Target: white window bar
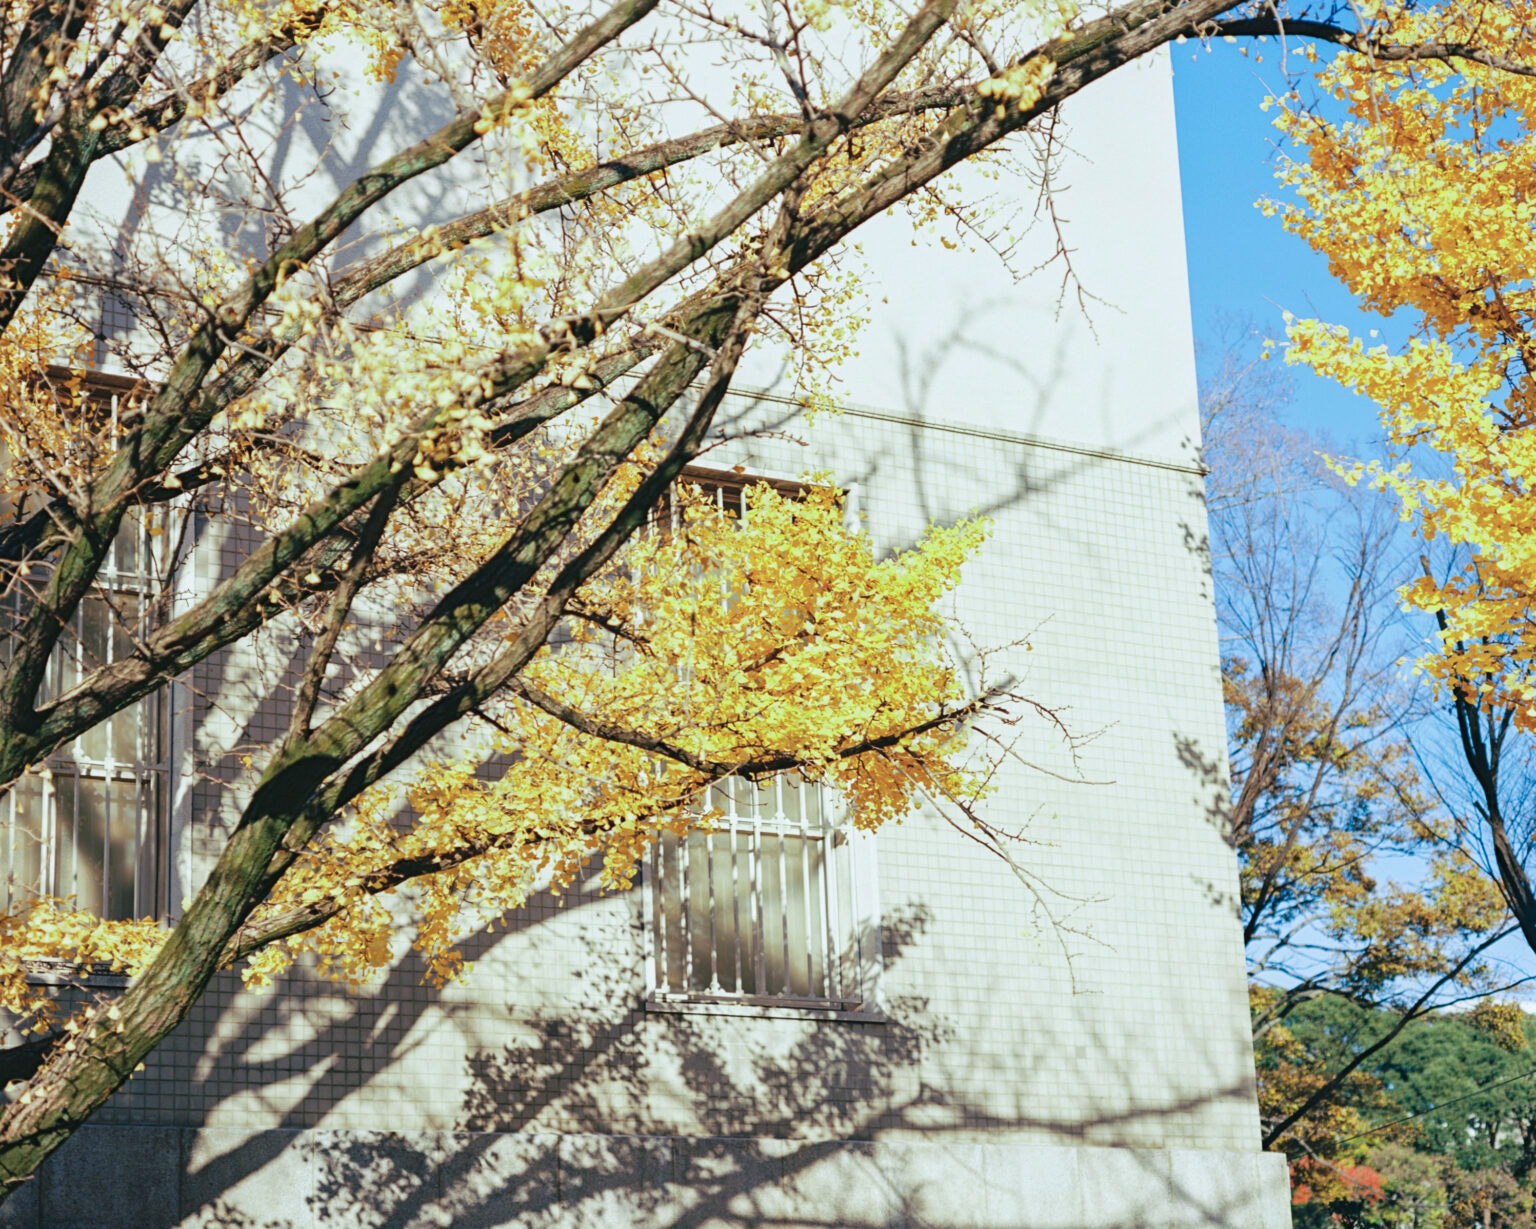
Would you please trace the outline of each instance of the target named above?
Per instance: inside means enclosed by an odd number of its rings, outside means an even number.
[[[753,810],[753,849],[750,854],[753,861],[753,991],[762,986],[768,985],[768,955],[762,942],[763,932],[763,832],[762,817]]]
[[[680,924],[679,949],[684,976],[691,980],[693,956],[691,933],[692,901],[684,895],[693,885],[689,872],[690,863],[689,850],[693,842],[692,833],[679,840],[680,854],[678,862],[678,913]]]

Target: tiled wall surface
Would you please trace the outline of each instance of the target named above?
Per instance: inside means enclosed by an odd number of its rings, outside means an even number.
[[[925,1138],[1249,1151],[1258,1148],[1232,858],[1212,823],[1223,734],[1198,474],[1186,466],[1093,454],[1025,439],[850,411],[712,454],[708,462],[784,475],[825,468],[856,493],[869,532],[882,550],[910,543],[926,525],[983,510],[995,527],[955,603],[957,655],[1029,637],[989,665],[994,678],[1010,671],[1081,740],[1074,759],[1051,721],[1027,716],[986,811],[993,824],[1021,831],[1016,872],[931,814],[919,814],[877,838],[889,1021],[868,1023],[654,1013],[644,1010],[640,894],[539,899],[469,946],[476,963],[467,984],[435,992],[406,957],[379,987],[355,996],[297,973],[271,995],[248,995],[226,978],[103,1113],[106,1122],[241,1129],[315,1128],[769,1136],[809,1140]],[[284,715],[273,690],[288,666],[257,648],[206,668],[194,688],[202,770],[235,780],[239,762],[216,752],[276,737]],[[203,873],[240,792],[200,782],[180,850],[190,878]],[[739,415],[774,416],[783,407],[739,404]]]

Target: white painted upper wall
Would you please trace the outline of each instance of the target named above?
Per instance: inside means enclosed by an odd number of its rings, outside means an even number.
[[[1162,50],[1114,73],[1071,100],[1065,111],[1065,153],[1056,169],[1056,209],[1084,297],[1080,305],[1074,285],[1062,290],[1066,266],[1057,262],[1017,282],[993,251],[945,250],[930,231],[917,237],[907,216],[897,213],[875,220],[857,234],[868,265],[872,321],[858,337],[860,353],[841,367],[841,399],[891,412],[1029,434],[1099,448],[1192,462],[1198,439],[1198,413],[1170,64]],[[972,168],[959,168],[948,182],[957,195],[1016,197],[1022,222],[1028,222],[1037,189],[1021,174],[985,180]],[[1048,219],[1039,219],[1021,241],[1013,265],[1026,271],[1051,257],[1057,237]]]
[[[995,252],[945,249],[933,229],[919,234],[902,211],[874,220],[857,233],[871,318],[858,337],[859,353],[842,365],[838,399],[899,414],[1001,429],[1093,447],[1190,462],[1194,459],[1198,421],[1170,64],[1160,50],[1094,84],[1064,107],[1063,144],[1054,169],[1055,205],[1075,279],[1063,287],[1066,265],[1059,260],[1018,281]],[[448,119],[451,106],[439,88],[423,88],[408,65],[393,87],[368,81],[356,56],[331,57],[342,78],[329,106],[285,80],[278,85],[278,113],[297,111],[298,123],[264,121],[261,107],[245,127],[274,180],[283,183],[291,218],[305,221],[362,171]],[[91,220],[81,217],[73,229],[158,250],[169,267],[199,248],[263,250],[259,218],[187,212],[190,194],[174,182],[178,175],[237,201],[249,189],[223,141],[207,135],[167,147],[167,161],[147,167],[137,153],[105,162],[91,174],[84,195]],[[474,150],[395,192],[368,225],[375,232],[389,217],[422,225],[481,207],[518,186]],[[1038,188],[1021,170],[960,167],[947,178],[946,191],[960,200],[989,200],[1019,239],[1011,264],[1023,272],[1050,260],[1058,239],[1049,218],[1034,216]],[[783,357],[763,344],[744,366],[737,386],[774,386]],[[367,243],[340,254],[338,268],[368,249]]]

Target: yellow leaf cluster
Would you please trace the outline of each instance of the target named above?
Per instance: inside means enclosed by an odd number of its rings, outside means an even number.
[[[346,824],[326,834],[284,879],[257,919],[334,901],[340,912],[323,926],[263,952],[246,970],[248,984],[263,985],[301,952],[313,953],[323,974],[354,984],[365,982],[390,962],[395,923],[377,888],[396,866],[443,866],[412,880],[415,946],[437,984],[466,971],[456,943],[467,930],[486,925],[540,889],[567,890],[596,858],[606,887],[627,888],[653,839],[709,817],[709,787],[737,770],[766,779],[763,762],[792,760],[803,777],[838,790],[855,824],[868,830],[900,817],[924,796],[974,796],[979,785],[958,762],[964,739],[957,721],[901,737],[963,701],[960,676],[941,650],[939,603],[987,532],[979,521],[931,531],[911,552],[880,559],[866,536],[849,527],[837,491],[817,485],[801,500],[755,485],[746,492],[740,519],[684,486],[672,507],[672,520],[634,544],[619,565],[580,594],[581,617],[524,672],[528,685],[600,721],[651,740],[639,746],[573,727],[524,699],[507,698],[485,714],[492,722],[479,746],[455,761],[424,765],[403,792],[383,787],[363,797]],[[890,744],[858,751],[879,738]]]
[[[74,322],[74,285],[60,279],[37,287],[22,311],[0,338],[0,501],[13,508],[73,490],[78,483],[95,474],[116,447],[118,422],[107,403],[88,395],[79,377],[65,374],[88,344],[85,334]]]
[[[996,100],[999,119],[1010,106],[1022,110],[1031,106],[1041,97],[1055,72],[1055,62],[1048,57],[1038,56],[1006,69],[1000,74],[980,83],[977,88],[977,94]]]
[[[42,896],[0,915],[0,1009],[8,1014],[18,1029],[42,1032],[55,1025],[58,1005],[48,986],[30,980],[28,975],[55,962],[72,972],[97,970],[132,976],[147,965],[159,949],[167,931],[152,919],[105,922],[88,912],[73,908],[72,902]]]
[[[1327,257],[1331,271],[1372,310],[1410,320],[1418,334],[1396,354],[1316,321],[1290,322],[1288,357],[1376,401],[1401,464],[1338,467],[1351,481],[1365,480],[1395,496],[1418,534],[1463,548],[1468,562],[1442,583],[1424,578],[1401,594],[1408,606],[1447,618],[1441,642],[1421,663],[1433,681],[1484,702],[1513,705],[1519,726],[1536,730],[1536,693],[1528,676],[1536,646],[1530,600],[1536,580],[1536,382],[1536,278],[1536,80],[1469,62],[1382,63],[1367,55],[1339,55],[1319,77],[1335,106],[1316,113],[1285,102],[1275,123],[1303,152],[1281,169],[1292,200],[1276,206],[1287,227]],[[1378,2],[1365,12],[1397,41],[1464,42],[1524,63],[1536,62],[1536,7],[1528,0],[1500,0],[1417,11]]]
[[[1529,1043],[1524,1030],[1526,1012],[1518,1002],[1483,999],[1467,1013],[1466,1019],[1469,1024],[1488,1034],[1500,1047],[1511,1052],[1518,1052],[1527,1048]]]

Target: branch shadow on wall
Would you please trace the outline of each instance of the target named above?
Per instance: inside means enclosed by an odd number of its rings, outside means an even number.
[[[922,975],[905,975],[937,921],[920,905],[886,913],[881,929],[891,994],[884,1023],[759,1019],[645,1011],[638,908],[578,892],[561,908],[543,902],[470,945],[481,965],[475,999],[424,989],[420,962],[408,956],[370,993],[350,999],[299,972],[275,998],[257,1004],[223,979],[121,1107],[119,1123],[159,1120],[172,1126],[85,1129],[178,1132],[172,1210],[131,1222],[134,1229],[303,1229],[323,1225],[409,1229],[429,1225],[722,1227],[866,1226],[946,1229],[950,1226],[1255,1226],[1256,1167],[1219,1182],[1195,1153],[1165,1145],[1206,1109],[1251,1103],[1252,1090],[1200,1047],[1198,1027],[1180,1044],[1161,1039],[1157,1059],[1178,1071],[1171,1092],[1138,1088],[1149,1063],[1087,1007],[1071,1005],[1024,1049],[956,1055],[953,1016],[921,995]],[[1026,503],[1058,552],[1081,561],[1069,581],[1113,607],[1140,581],[1109,574],[1119,558],[1093,533],[1046,506],[1111,459],[1068,452],[1031,451],[1016,458],[1016,484],[984,509],[996,514]],[[892,457],[907,449],[918,508],[925,519],[951,519],[974,490],[998,491],[995,450],[976,450],[976,481],[923,466],[923,436],[917,426],[891,435]],[[1220,777],[1193,740],[1177,738],[1159,787],[1181,772],[1212,789]],[[540,980],[563,988],[537,1002],[507,1001],[499,1018],[489,1000]],[[432,1130],[400,1130],[425,1118],[420,1103],[390,1115],[391,1097],[452,1106]],[[274,690],[239,735],[255,741],[282,706]],[[461,1066],[438,1088],[422,1081],[423,1055]],[[548,970],[539,962],[541,937],[577,955]],[[972,951],[980,985],[1000,953]],[[588,934],[559,934],[564,919],[593,920]],[[950,1079],[956,1061],[973,1064],[965,1080]],[[505,982],[491,970],[510,952]],[[982,997],[976,1012],[1007,1012]]]
[[[1146,1136],[1213,1101],[1250,1096],[1246,1088],[1206,1088],[1164,1103],[1081,1114],[1053,1112],[1050,1063],[1031,1056],[989,1073],[999,1088],[1017,1089],[1016,1098],[966,1096],[935,1067],[954,1038],[954,1023],[920,994],[892,994],[882,1023],[759,1019],[645,1011],[635,902],[608,896],[574,901],[563,910],[514,920],[508,933],[479,944],[482,961],[552,925],[572,928],[589,973],[562,1003],[530,1010],[509,1002],[502,1029],[517,1039],[468,1052],[452,1121],[439,1130],[400,1131],[378,1098],[373,1128],[325,1129],[329,1113],[410,1056],[427,1008],[455,1009],[419,988],[420,966],[406,959],[377,991],[359,998],[283,996],[264,1011],[228,999],[189,1030],[194,1048],[171,1047],[157,1060],[212,1089],[244,1086],[237,1096],[265,1095],[287,1082],[293,1104],[274,1129],[116,1127],[89,1127],[61,1153],[63,1179],[101,1183],[122,1168],[92,1163],[111,1151],[180,1136],[161,1178],[176,1187],[161,1216],[121,1222],[137,1229],[309,1229],[321,1226],[414,1229],[424,1226],[653,1226],[657,1229],[863,1227],[927,1229],[1053,1225],[1250,1227],[1254,1207],[1252,1181],[1215,1187],[1191,1155],[1156,1147],[1085,1149],[1081,1145]],[[933,923],[927,908],[914,905],[887,914],[882,926],[887,968],[894,983]],[[285,1031],[270,1014],[276,1005],[309,1025],[308,1039],[279,1053],[271,1042]],[[1103,1079],[1129,1078],[1134,1063],[1119,1071],[1112,1046],[1081,1037]],[[1040,1052],[1062,1052],[1062,1038],[1050,1038]],[[448,1089],[421,1088],[417,1095],[447,1097]],[[614,959],[627,941],[633,961]]]

